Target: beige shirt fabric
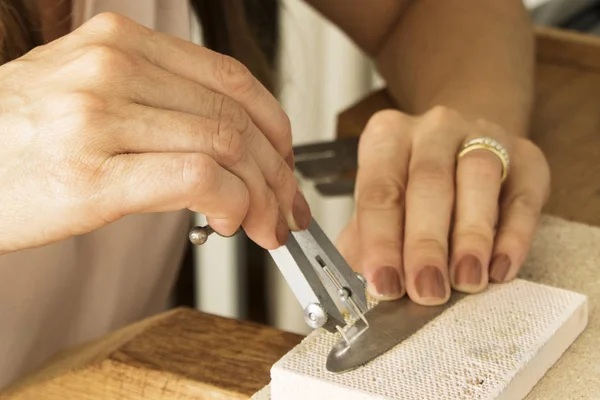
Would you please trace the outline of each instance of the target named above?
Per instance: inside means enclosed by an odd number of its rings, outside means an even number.
[[[43,247],[0,256],[0,389],[15,379],[29,373],[57,351],[94,338],[120,327],[165,309],[184,253],[191,216],[189,212],[176,212],[128,216],[97,231]],[[108,11],[120,13],[146,26],[187,39],[190,34],[188,4],[186,0],[73,0],[74,28],[98,13]]]

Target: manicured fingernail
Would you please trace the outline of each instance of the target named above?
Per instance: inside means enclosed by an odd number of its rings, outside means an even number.
[[[503,282],[505,279],[511,264],[511,260],[507,255],[503,254],[498,254],[493,257],[490,270],[490,280],[493,282]]]
[[[278,224],[276,228],[276,236],[278,241],[281,245],[285,245],[287,243],[289,232],[289,228],[287,223],[283,217],[280,212],[279,220]]]
[[[304,230],[308,228],[310,223],[311,217],[310,209],[308,204],[303,194],[298,190],[295,196],[293,204],[293,214],[296,224],[300,230]]]
[[[478,258],[472,255],[467,255],[460,260],[456,267],[454,278],[455,285],[459,288],[469,288],[481,286],[482,276],[482,265]]]
[[[446,297],[446,288],[445,288],[443,275],[439,268],[432,266],[425,266],[418,274],[416,278],[416,286],[417,294],[423,299],[427,298],[442,299]]]
[[[291,169],[294,170],[295,166],[295,162],[293,153],[290,153],[285,159],[286,162]]]
[[[378,268],[374,274],[372,280],[372,286],[369,284],[369,291],[373,297],[384,300],[389,299],[395,299],[401,297],[403,293],[399,275],[396,268],[389,266]]]

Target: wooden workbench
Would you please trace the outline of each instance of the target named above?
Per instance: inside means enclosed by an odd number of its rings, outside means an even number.
[[[74,398],[97,399],[246,399],[269,382],[269,367],[301,340],[300,336],[260,325],[212,316],[189,309],[177,309],[134,324],[99,340],[60,354],[38,373],[18,382],[0,394],[0,398],[21,399],[67,399]],[[600,38],[542,29],[538,34],[537,98],[531,137],[544,151],[550,163],[553,178],[552,193],[545,212],[567,219],[600,227]],[[521,277],[581,292],[589,296],[591,311],[588,329],[531,393],[532,398],[555,399],[600,397],[600,383],[595,383],[600,366],[600,327],[595,312],[600,300],[600,255],[596,241],[600,242],[600,228],[585,228],[548,218],[542,224],[547,235],[537,239],[532,250],[534,257],[522,270]],[[393,106],[384,92],[378,92],[340,115],[338,126],[341,135],[358,135],[371,114],[382,108]],[[581,251],[565,253],[561,251],[581,245]],[[562,259],[567,260],[564,269],[559,268]],[[563,225],[566,236],[561,238]]]

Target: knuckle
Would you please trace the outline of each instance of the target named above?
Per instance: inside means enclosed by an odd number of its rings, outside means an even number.
[[[52,101],[52,113],[59,119],[65,118],[66,119],[69,130],[75,132],[79,135],[82,131],[88,130],[100,117],[108,107],[107,100],[91,92],[71,92],[55,96]]]
[[[517,249],[521,251],[525,251],[529,248],[531,239],[527,237],[527,235],[517,230],[510,227],[503,227],[499,230],[498,235],[501,239],[504,248]]]
[[[55,96],[52,100],[52,103],[57,104],[57,109],[62,109],[70,113],[91,110],[99,108],[105,105],[105,101],[103,98],[92,92],[86,91],[75,91],[60,94]]]
[[[289,182],[297,182],[294,180],[290,170],[284,159],[280,157],[276,154],[277,158],[277,164],[272,177],[269,183],[273,188],[280,188],[285,186]],[[293,188],[297,187],[294,183]],[[294,189],[294,194],[291,196],[293,197],[295,193]]]
[[[520,150],[529,156],[533,157],[537,160],[544,160],[545,162],[545,157],[541,149],[534,143],[531,140],[523,138],[518,138],[517,145],[523,150]]]
[[[372,257],[382,259],[387,261],[392,255],[396,264],[401,261],[401,256],[400,252],[402,248],[402,243],[400,235],[390,236],[378,236],[376,242],[375,240],[371,242],[371,245],[375,251],[373,251]]]
[[[245,142],[240,133],[232,124],[222,120],[218,125],[216,132],[212,135],[212,148],[216,159],[227,168],[232,168],[244,159],[246,152]]]
[[[431,123],[436,124],[444,124],[449,122],[447,121],[457,121],[460,117],[458,112],[446,106],[440,105],[436,105],[426,112],[425,116]]]
[[[483,247],[487,249],[491,248],[493,244],[494,230],[493,225],[479,224],[467,224],[467,225],[459,227],[453,232],[453,236],[457,243],[461,243],[470,247],[474,247],[476,248]]]
[[[104,12],[96,15],[91,18],[86,24],[87,28],[91,27],[100,30],[105,33],[110,34],[119,34],[131,24],[131,20],[120,14],[112,12]]]
[[[368,211],[389,210],[401,207],[403,206],[405,198],[405,190],[403,186],[397,183],[391,182],[381,182],[370,184],[360,190],[357,199],[357,210],[362,211]]]
[[[218,102],[220,103],[219,107],[218,116],[221,121],[227,120],[231,123],[237,128],[239,132],[244,133],[248,131],[250,123],[250,119],[246,112],[237,102],[230,98],[226,96],[222,96],[222,99]]]
[[[242,63],[230,56],[218,54],[218,62],[216,62],[216,76],[222,85],[228,93],[239,94],[243,94],[248,92],[255,86],[254,77],[248,68]]]
[[[411,142],[410,129],[405,129],[411,124],[410,117],[396,110],[383,110],[376,113],[371,117],[359,139],[358,148],[358,160],[359,166],[370,164],[374,167],[379,168],[382,161],[382,155],[386,154],[384,163],[389,163],[392,159],[408,157],[411,146]],[[392,151],[396,153],[396,156],[391,156]]]
[[[407,248],[411,248],[417,256],[421,256],[425,259],[439,259],[446,262],[447,258],[447,242],[435,237],[422,234],[414,238],[414,243],[407,244]]]
[[[522,138],[519,138],[517,142],[517,149],[516,154],[519,159],[528,160],[538,165],[542,165],[546,169],[548,169],[548,162],[545,155],[540,147],[539,147],[530,140]]]
[[[375,138],[389,138],[390,133],[396,131],[399,125],[404,124],[408,121],[408,116],[396,110],[390,109],[386,109],[384,110],[378,111],[371,116],[367,124],[364,134]]]
[[[203,154],[196,153],[192,153],[182,158],[177,158],[173,160],[173,168],[175,172],[180,172],[181,180],[183,187],[195,193],[199,191],[202,193],[211,193],[218,183],[217,174],[214,173],[214,166],[210,159]]]
[[[465,131],[465,122],[461,117],[459,113],[452,109],[438,104],[426,112],[422,121],[424,129],[418,129],[415,131],[421,134],[418,136],[423,136],[422,140],[432,140],[432,134],[437,138],[441,131],[446,135],[450,135],[453,137],[460,137]]]
[[[87,76],[100,81],[112,78],[117,74],[127,73],[132,75],[135,71],[135,63],[133,59],[124,52],[110,45],[97,43],[87,46],[79,61],[83,64],[81,70]]]
[[[410,177],[409,181],[414,184],[427,188],[436,188],[436,190],[443,190],[445,194],[453,194],[453,169],[440,162],[434,161],[420,161],[411,166],[409,173]],[[432,194],[437,196],[440,193],[429,190]]]
[[[509,209],[513,212],[523,216],[529,217],[536,218],[541,211],[543,204],[543,200],[538,198],[534,195],[530,193],[525,192],[523,193],[518,193],[512,196],[507,198],[503,209]]]

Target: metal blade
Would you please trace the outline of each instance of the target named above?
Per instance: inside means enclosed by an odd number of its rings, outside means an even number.
[[[365,331],[349,345],[342,337],[333,347],[325,364],[328,371],[337,373],[346,372],[361,366],[383,354],[412,335],[432,320],[463,298],[465,294],[457,292],[453,292],[448,302],[440,306],[422,306],[415,303],[406,296],[398,300],[381,302],[365,314],[369,327],[365,330],[364,322],[359,320],[350,329]]]

